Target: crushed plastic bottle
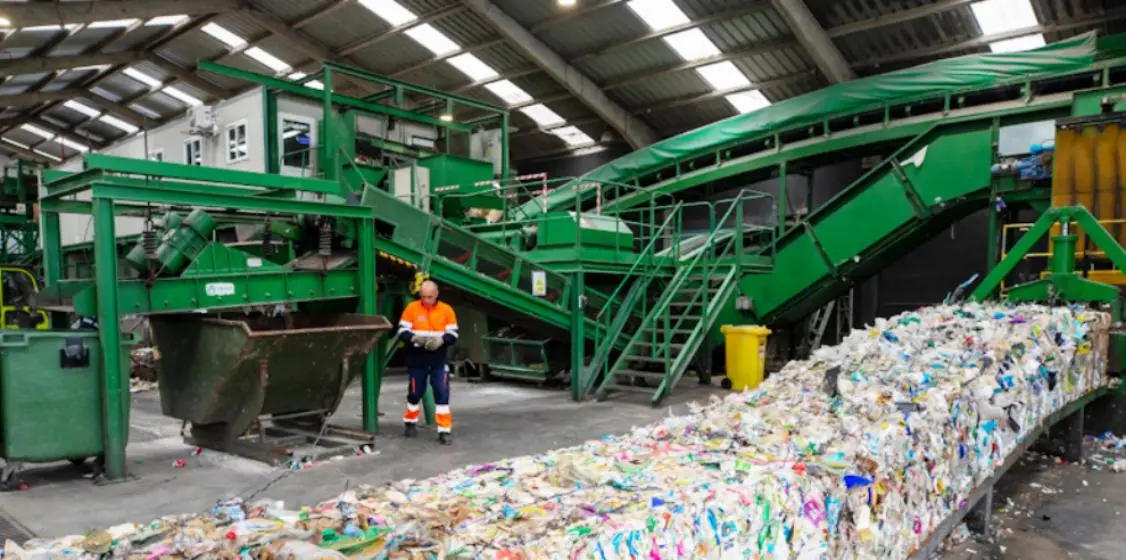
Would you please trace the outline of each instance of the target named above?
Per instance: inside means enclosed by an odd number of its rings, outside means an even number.
[[[186,558],[232,551],[283,558],[471,558],[525,560],[545,558],[640,559],[705,558],[907,558],[1015,449],[1033,426],[1068,403],[1105,384],[1106,344],[1110,315],[1081,308],[969,304],[919,309],[853,332],[839,346],[819,348],[809,360],[793,362],[752,390],[690,406],[690,413],[569,448],[459,469],[436,477],[354,489],[317,506],[290,512],[266,505],[248,510],[237,500],[220,501],[208,516],[167,517],[117,538],[133,546],[131,554],[147,557],[157,551]],[[79,558],[93,558],[81,547],[82,537],[27,542],[26,549]]]

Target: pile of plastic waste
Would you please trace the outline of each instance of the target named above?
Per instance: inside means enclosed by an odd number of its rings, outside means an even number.
[[[1005,461],[1025,435],[1050,413],[1105,383],[1105,337],[1109,315],[1077,308],[970,304],[928,308],[879,321],[869,329],[854,331],[840,346],[819,349],[810,360],[791,363],[756,389],[693,407],[691,413],[575,447],[457,470],[437,477],[355,489],[316,507],[287,511],[281,503],[222,501],[209,514],[169,518],[51,541],[31,541],[21,550],[10,544],[8,558],[23,553],[83,557],[109,553],[140,558],[241,557],[270,558],[484,558],[514,560],[553,558],[907,558],[974,489]]]

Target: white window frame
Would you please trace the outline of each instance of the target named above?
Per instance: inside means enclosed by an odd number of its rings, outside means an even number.
[[[162,162],[166,160],[164,160],[165,150],[162,148],[156,148],[148,151],[147,156],[147,160],[152,161]]]
[[[203,139],[201,136],[193,135],[184,139],[183,144],[183,157],[185,165],[194,165],[203,166]],[[190,152],[189,154],[191,144],[196,144],[199,161],[198,163],[191,161]]]
[[[248,119],[242,119],[229,124],[225,128],[224,137],[225,155],[226,163],[231,164],[249,160],[249,151],[250,149]],[[237,135],[232,142],[231,133],[237,131],[240,126],[242,128],[243,138],[243,142],[245,145],[245,153],[241,156],[237,154]],[[231,158],[234,153],[235,157]]]
[[[278,112],[277,131],[279,138],[277,144],[278,153],[274,155],[279,163],[279,170],[282,175],[297,176],[316,176],[317,170],[317,163],[316,158],[310,158],[309,167],[304,169],[285,165],[284,138],[284,122],[287,120],[299,122],[309,125],[310,155],[315,154],[315,149],[318,145],[318,135],[317,130],[318,120],[314,117]]]

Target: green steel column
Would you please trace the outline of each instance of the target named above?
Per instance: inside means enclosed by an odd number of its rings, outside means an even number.
[[[584,273],[580,270],[572,276],[571,330],[571,391],[573,400],[578,401],[582,399],[581,387],[583,387],[582,376],[584,369],[585,356],[584,313],[585,298]]]
[[[125,451],[127,427],[124,421],[128,402],[124,401],[121,355],[121,336],[118,318],[117,258],[115,240],[114,205],[112,199],[96,198],[94,202],[95,212],[94,216],[96,288],[102,359],[103,430],[105,450],[105,462],[108,476],[112,481],[126,477]]]
[[[376,260],[376,252],[374,246],[375,229],[373,218],[360,219],[360,230],[358,242],[359,280],[360,289],[359,298],[359,313],[366,315],[377,315]],[[381,384],[383,353],[378,343],[365,361],[362,389],[363,397],[363,430],[377,434],[379,428],[378,423],[378,402]]]
[[[779,236],[785,233],[786,225],[786,219],[788,200],[787,175],[787,162],[779,163],[779,196],[778,200],[779,204],[778,212],[779,232]]]
[[[60,215],[56,212],[47,211],[42,213],[43,235],[44,274],[47,286],[53,285],[64,277],[61,243]]]
[[[1060,235],[1055,236],[1051,238],[1052,248],[1052,253],[1050,265],[1050,270],[1053,275],[1058,274],[1074,274],[1076,261],[1075,254],[1077,239],[1076,235],[1071,234],[1071,222],[1069,218],[1065,217],[1060,219],[1061,231]]]
[[[268,88],[263,87],[263,107],[265,139],[264,137],[265,170],[267,173],[276,174],[280,172],[281,152],[278,131],[278,117],[277,94]]]
[[[334,133],[334,126],[332,97],[333,85],[333,69],[324,66],[322,82],[324,86],[323,105],[323,138],[321,139],[322,151],[321,161],[324,162],[324,167],[321,171],[325,179],[336,179],[336,139]]]

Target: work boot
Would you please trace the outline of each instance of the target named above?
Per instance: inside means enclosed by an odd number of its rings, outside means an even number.
[[[442,445],[452,445],[452,435],[447,432],[439,432],[439,443]]]
[[[417,437],[417,425],[413,423],[405,423],[405,427],[404,436],[407,438],[413,438]]]

